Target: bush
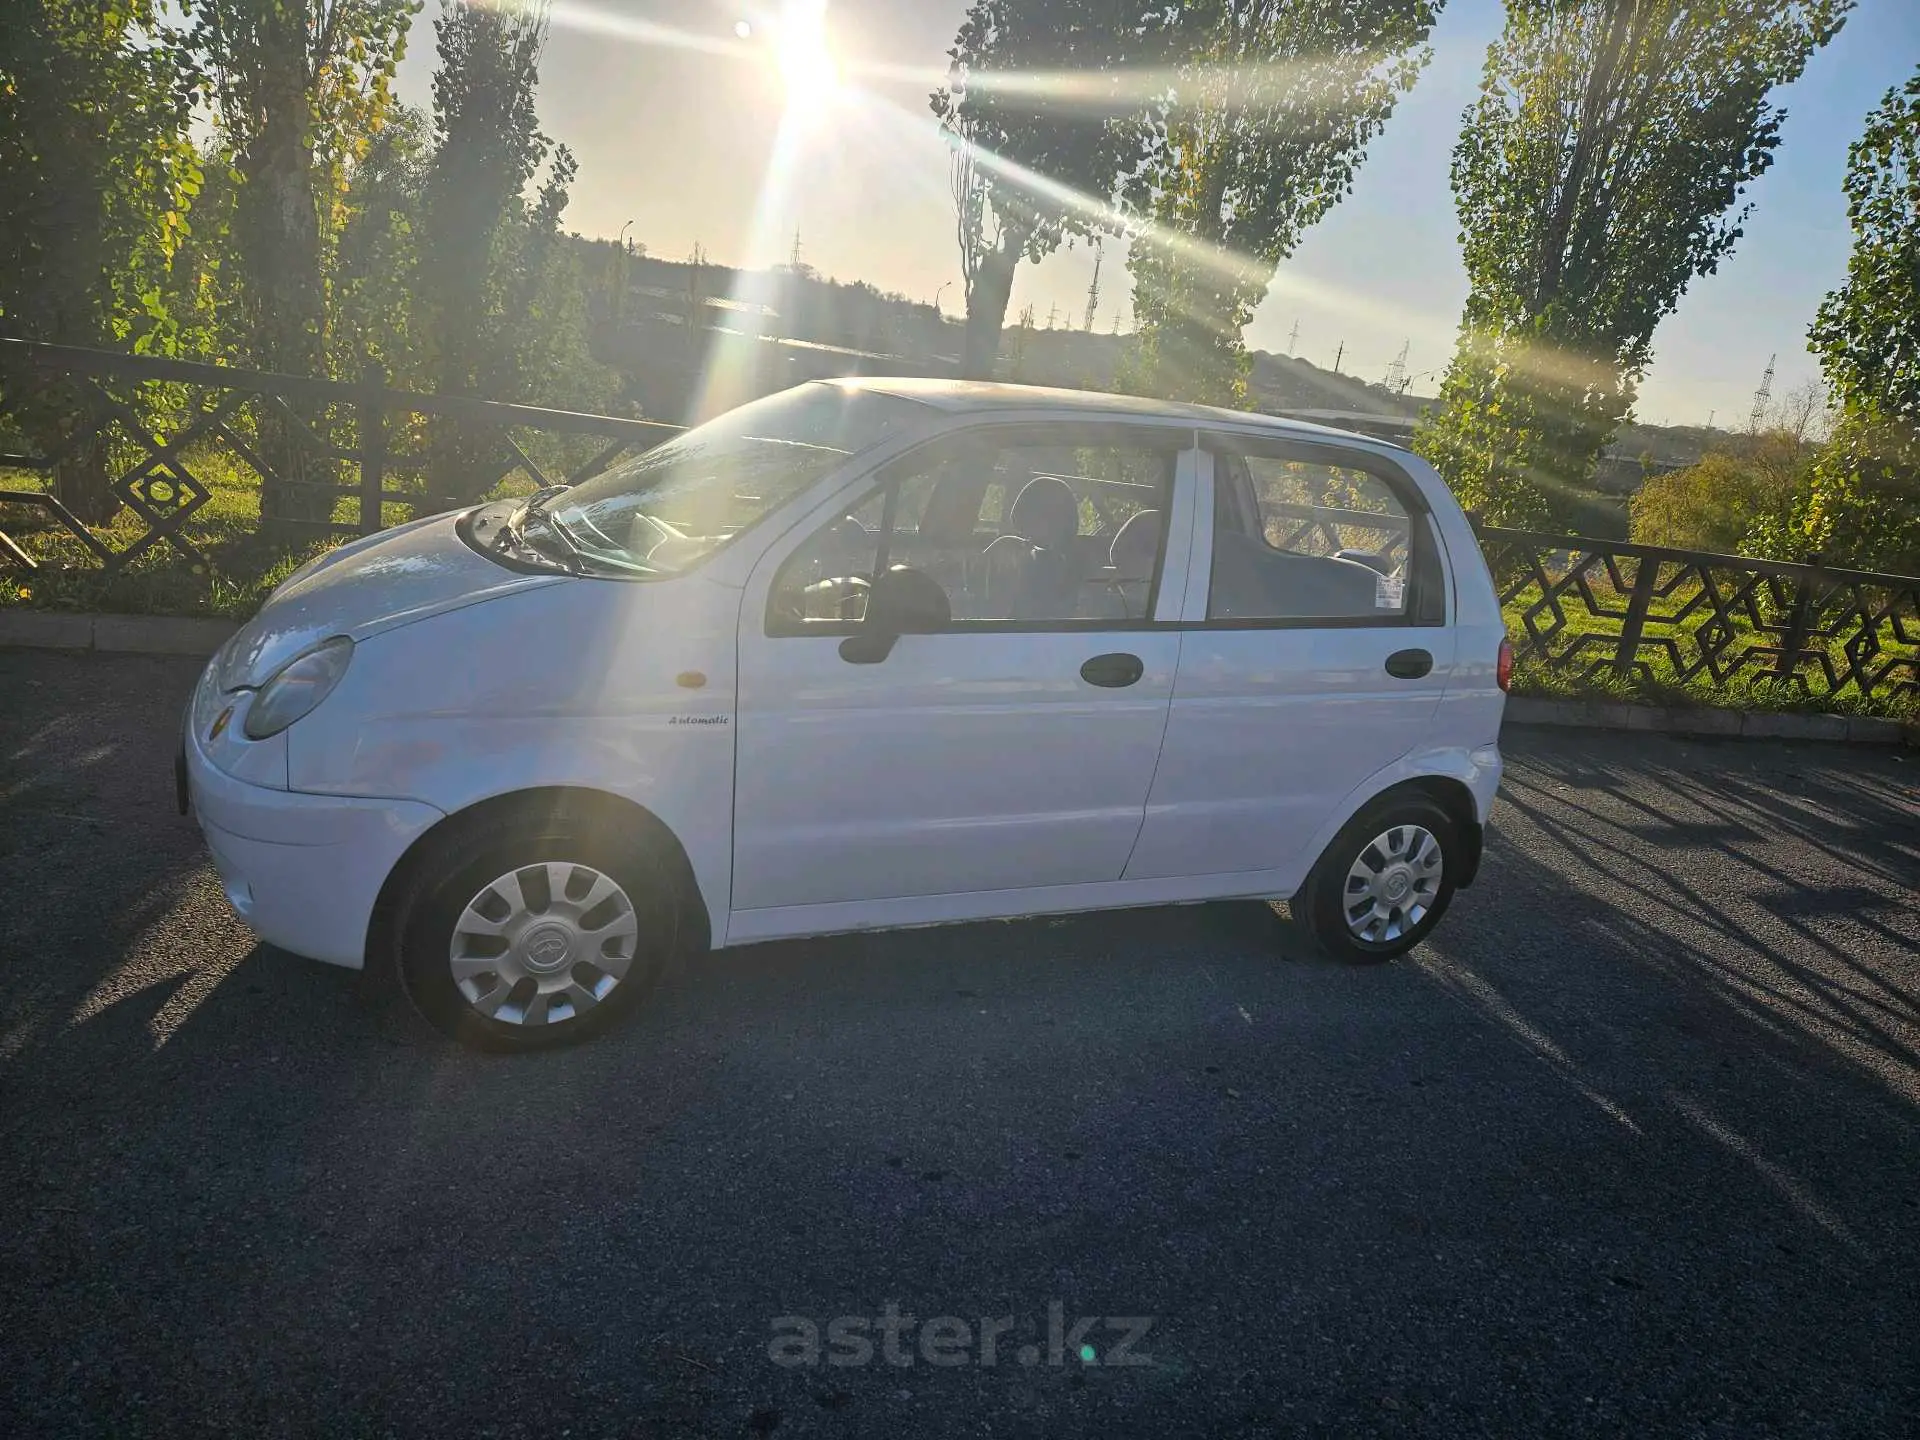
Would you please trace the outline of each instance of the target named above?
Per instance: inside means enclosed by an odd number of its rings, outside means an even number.
[[[1814,452],[1783,433],[1765,436],[1738,451],[1715,450],[1693,465],[1648,478],[1630,500],[1631,538],[1639,543],[1724,554],[1756,554],[1780,559],[1778,532],[1807,488]]]
[[[1826,563],[1899,575],[1920,575],[1920,428],[1901,421],[1877,420],[1857,411],[1842,419],[1813,473],[1802,526],[1811,547],[1819,551]]]

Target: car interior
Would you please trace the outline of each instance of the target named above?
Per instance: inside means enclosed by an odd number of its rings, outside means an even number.
[[[1094,449],[963,451],[900,481],[891,517],[885,489],[825,529],[790,560],[774,590],[775,618],[789,624],[843,624],[862,620],[871,577],[882,568],[908,567],[930,577],[946,594],[953,621],[1140,620],[1151,614],[1173,456]],[[1374,618],[1401,609],[1409,555],[1407,516],[1382,483],[1356,472],[1328,486],[1335,470],[1217,455],[1210,618],[1220,620]],[[1141,478],[1143,460],[1161,469],[1151,480]],[[1331,498],[1364,508],[1322,504]]]

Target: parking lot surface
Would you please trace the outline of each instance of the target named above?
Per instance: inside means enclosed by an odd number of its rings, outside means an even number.
[[[1920,1371],[1920,755],[1870,749],[1519,730],[1482,873],[1429,944],[1398,964],[1349,970],[1312,957],[1265,905],[1221,904],[773,944],[704,957],[668,981],[646,1013],[590,1047],[521,1059],[461,1052],[348,974],[262,948],[226,907],[194,827],[173,812],[170,761],[192,662],[0,651],[0,1433],[138,1435],[215,1427],[264,1434],[595,1436],[1772,1435],[1912,1435]]]

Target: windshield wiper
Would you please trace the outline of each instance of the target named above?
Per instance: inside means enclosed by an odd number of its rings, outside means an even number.
[[[578,543],[555,518],[545,513],[544,506],[548,501],[571,487],[565,485],[553,485],[537,491],[507,519],[506,527],[521,546],[563,565],[571,573],[582,577],[590,572],[590,557]],[[538,542],[545,535],[558,539],[562,554],[556,555]],[[530,518],[539,521],[540,527],[531,538],[527,534],[526,523]]]

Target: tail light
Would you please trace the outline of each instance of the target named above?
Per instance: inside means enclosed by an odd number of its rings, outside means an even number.
[[[1514,664],[1514,649],[1510,640],[1503,637],[1499,648],[1497,664],[1497,684],[1503,692],[1509,691]]]

